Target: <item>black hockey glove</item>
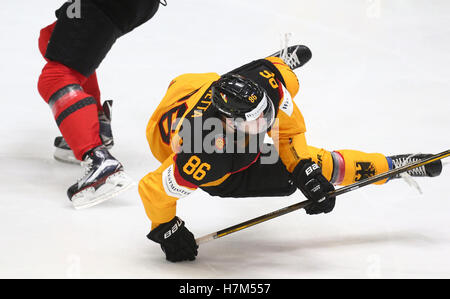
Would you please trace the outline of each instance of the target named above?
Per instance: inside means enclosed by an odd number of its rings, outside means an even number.
[[[316,164],[310,160],[301,160],[292,173],[294,181],[296,185],[308,199],[314,201],[314,202],[306,207],[305,208],[307,214],[311,215],[330,212],[334,209],[335,203],[335,197],[326,198],[328,192],[336,190],[334,187],[322,174],[321,168]]]
[[[176,217],[169,222],[161,224],[150,232],[147,236],[150,240],[160,244],[163,251],[166,255],[166,260],[173,262],[177,262],[189,260],[190,261],[194,260],[198,253],[198,245],[197,245],[193,234],[185,227],[185,223],[180,218]]]

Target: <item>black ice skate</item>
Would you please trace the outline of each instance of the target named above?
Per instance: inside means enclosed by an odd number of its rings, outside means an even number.
[[[126,175],[120,162],[113,157],[108,151],[105,146],[102,145],[88,152],[82,164],[85,166],[85,175],[75,184],[70,187],[67,192],[69,198],[72,202],[75,208],[79,209],[91,207],[114,197],[134,185],[133,181]]]
[[[433,162],[411,170],[406,171],[411,177],[435,177],[440,175],[442,171],[442,164],[441,159],[437,161]],[[391,160],[393,169],[422,160],[428,158],[432,156],[431,154],[405,154],[401,155],[398,155],[386,157]],[[402,175],[398,175],[393,178],[400,178]]]
[[[114,145],[114,141],[111,128],[112,104],[113,101],[105,101],[103,105],[103,113],[100,113],[98,117],[99,121],[100,129],[100,137],[104,145],[107,149],[111,149]],[[75,164],[80,164],[80,161],[76,159],[72,151],[69,146],[65,140],[61,135],[55,138],[54,144],[55,148],[54,157],[57,160],[61,162]]]
[[[270,56],[274,57],[278,57],[282,59],[292,70],[296,69],[302,66],[308,62],[312,58],[312,53],[309,48],[303,45],[297,45],[293,46],[287,47],[280,51],[275,53]]]

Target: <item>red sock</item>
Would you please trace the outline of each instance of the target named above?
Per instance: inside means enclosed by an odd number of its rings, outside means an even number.
[[[102,144],[99,134],[99,126],[97,105],[95,99],[83,90],[82,85],[87,79],[79,73],[57,62],[48,62],[43,71],[39,79],[38,88],[41,95],[51,108],[58,126],[65,140],[73,151],[76,158],[82,160],[84,154],[91,149]]]
[[[87,78],[76,71],[60,63],[46,60],[48,61],[43,70],[38,83],[38,90],[45,101],[50,105],[58,126],[64,138],[73,151],[76,158],[82,160],[84,154],[91,149],[96,147],[102,144],[99,134],[98,107],[101,107],[100,100],[100,93],[95,72],[91,77]],[[54,25],[53,24],[41,30],[41,34],[39,40],[39,49],[44,56]],[[85,85],[88,90],[83,90]]]

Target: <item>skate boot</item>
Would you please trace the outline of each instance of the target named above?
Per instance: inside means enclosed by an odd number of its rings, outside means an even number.
[[[435,177],[440,175],[442,171],[442,163],[439,159],[438,161],[433,162],[407,171],[408,174],[413,177]],[[392,156],[387,157],[389,164],[392,165],[391,169],[393,169],[412,163],[428,158],[432,156],[431,154],[405,154]],[[393,178],[400,178],[401,176],[400,174]]]
[[[270,56],[273,57],[278,57],[282,59],[292,70],[294,70],[302,66],[308,62],[312,58],[312,54],[309,48],[303,45],[296,45],[294,46],[286,47],[280,51],[275,53]]]
[[[113,147],[114,143],[111,126],[112,106],[112,101],[105,101],[103,105],[103,112],[99,113],[98,120],[99,118],[100,133],[100,137],[103,143],[107,149],[111,149]],[[54,144],[55,148],[54,157],[57,161],[73,164],[80,164],[80,161],[76,159],[72,151],[69,146],[65,140],[62,136],[55,137]]]
[[[96,205],[102,202],[112,198],[134,185],[133,181],[126,175],[120,162],[109,153],[105,146],[102,145],[88,152],[85,157],[83,164],[85,167],[85,175],[75,184],[68,189],[67,194],[76,209],[88,208]]]

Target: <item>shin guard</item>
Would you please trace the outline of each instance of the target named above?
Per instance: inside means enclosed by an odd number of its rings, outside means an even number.
[[[323,175],[334,185],[340,185],[344,186],[349,185],[375,175],[389,171],[389,166],[387,158],[384,155],[376,153],[368,153],[352,150],[340,150],[331,152],[326,150],[308,146],[308,149],[314,162],[318,164],[322,169]],[[387,181],[386,180],[375,183],[376,184],[383,184]]]
[[[76,158],[82,160],[84,153],[93,148],[102,144],[99,135],[99,125],[97,108],[95,99],[84,92],[80,85],[73,84],[64,87],[51,96],[48,102],[51,108],[57,124],[63,136],[67,143],[73,151]]]
[[[50,106],[57,124],[64,138],[78,160],[82,160],[84,153],[93,148],[102,144],[99,134],[99,124],[97,106],[97,101],[83,90],[82,85],[86,82],[87,78],[74,70],[57,62],[50,61],[45,66],[39,79],[38,88],[40,93],[43,98]]]
[[[340,150],[332,153],[334,164],[334,172],[333,177],[336,177],[338,181],[334,184],[345,185],[349,185],[373,176],[389,171],[388,161],[384,155],[377,153],[368,153],[352,150]],[[374,183],[380,185],[386,183],[387,179],[376,183]]]

